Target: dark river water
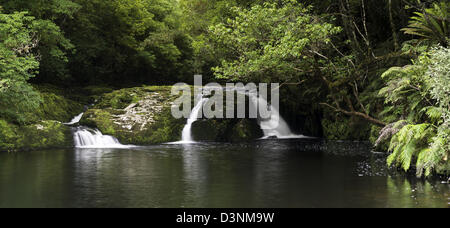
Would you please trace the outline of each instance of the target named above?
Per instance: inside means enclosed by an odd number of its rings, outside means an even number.
[[[334,142],[330,143],[296,140],[267,140],[246,144],[220,144],[164,145],[126,149],[84,149],[50,150],[10,154],[4,153],[0,154],[0,207],[184,207],[244,207],[389,207],[450,207],[450,185],[443,180],[421,180],[387,169],[385,162],[385,155],[370,152],[370,146],[363,143]]]

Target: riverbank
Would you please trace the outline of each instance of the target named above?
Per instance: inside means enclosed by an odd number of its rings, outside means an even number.
[[[177,97],[171,94],[171,86],[146,86],[118,89],[110,88],[105,86],[65,89],[49,85],[34,85],[35,89],[39,92],[43,102],[35,112],[26,114],[28,118],[26,123],[14,123],[4,119],[0,119],[0,151],[11,151],[34,150],[53,148],[70,148],[74,146],[71,127],[66,124],[74,117],[84,112],[79,124],[98,130],[104,134],[116,137],[122,144],[149,145],[179,141],[186,119],[177,119],[172,116],[170,108]],[[192,136],[195,141],[226,142],[246,142],[255,140],[264,136],[256,120],[248,119],[200,119],[192,124]],[[307,122],[312,119],[308,116],[296,121],[296,115],[306,115],[304,111],[297,114],[291,111],[288,116],[290,124],[294,129],[298,130],[298,125],[304,126],[313,125]],[[316,130],[306,127],[301,127],[315,136],[322,137],[320,127],[314,126]],[[337,131],[332,134],[325,134],[330,139],[337,139],[333,136],[341,133],[341,139],[355,139]],[[332,132],[335,127],[321,126],[326,127],[324,132]],[[289,104],[285,102],[281,108],[288,111]]]

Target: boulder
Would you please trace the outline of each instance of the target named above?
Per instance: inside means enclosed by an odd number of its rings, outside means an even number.
[[[87,110],[80,122],[81,125],[99,129],[104,134],[111,135],[119,139],[122,144],[148,145],[181,140],[181,132],[186,122],[186,119],[175,119],[171,114],[171,107],[177,96],[171,95],[171,86],[144,86],[142,87],[128,88],[114,91],[104,94],[98,98],[98,103],[94,105],[91,109]]]

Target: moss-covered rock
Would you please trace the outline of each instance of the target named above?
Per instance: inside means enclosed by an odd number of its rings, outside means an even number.
[[[84,106],[79,103],[63,97],[63,96],[51,93],[41,93],[42,99],[43,97],[43,102],[40,107],[35,114],[42,120],[54,120],[62,122],[67,122],[71,120],[75,116],[83,111]]]
[[[141,86],[143,87],[128,88],[117,90],[101,95],[98,99],[98,103],[94,105],[91,109],[87,110],[79,124],[94,128],[98,128],[101,132],[118,138],[120,142],[125,144],[148,145],[180,140],[183,127],[186,123],[186,119],[175,119],[171,114],[171,107],[174,100],[178,97],[171,95],[171,86]]]
[[[23,150],[30,150],[50,148],[70,147],[74,145],[70,128],[61,123],[68,122],[75,116],[83,111],[84,105],[78,101],[74,100],[74,93],[71,89],[67,90],[49,85],[34,85],[39,92],[42,99],[42,102],[38,109],[30,113],[25,113],[27,122],[22,125],[18,125],[4,120],[0,120],[0,150],[4,151]]]
[[[56,121],[41,121],[39,123],[22,127],[21,128],[20,139],[17,144],[23,149],[33,149],[56,148],[66,148],[73,147],[74,143],[72,133],[70,127],[66,126],[60,122]]]
[[[42,99],[42,102],[39,108],[34,112],[28,114],[27,120],[31,123],[43,120],[54,120],[62,122],[68,122],[75,116],[83,111],[84,106],[81,102],[73,100],[71,96],[75,96],[73,91],[67,91],[63,89],[48,85],[38,85],[40,86],[35,86],[38,90]]]
[[[116,133],[116,127],[114,122],[113,121],[112,114],[106,110],[98,109],[90,109],[85,112],[85,113],[79,124],[86,126],[99,129],[102,133],[110,135],[115,135]]]
[[[56,121],[41,121],[35,124],[23,126],[18,126],[5,122],[7,121],[0,120],[0,151],[34,150],[52,148],[68,148],[73,147],[74,144],[71,129],[60,122]]]

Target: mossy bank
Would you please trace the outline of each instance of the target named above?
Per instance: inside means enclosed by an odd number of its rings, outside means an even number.
[[[42,101],[38,109],[29,113],[25,113],[27,117],[27,122],[23,123],[18,123],[5,119],[0,119],[0,151],[11,151],[32,150],[52,148],[69,148],[74,146],[71,128],[63,124],[82,111],[84,106],[81,102],[76,99],[66,96],[76,94],[59,88],[47,85],[35,86],[38,91]]]

